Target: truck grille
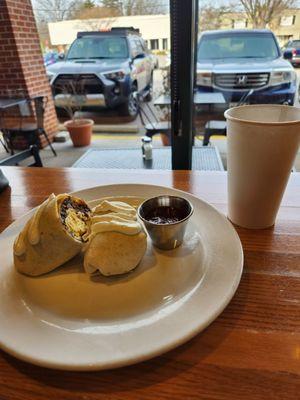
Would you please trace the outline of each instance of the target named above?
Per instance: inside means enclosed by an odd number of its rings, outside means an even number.
[[[54,95],[61,94],[77,94],[81,95],[86,94],[99,94],[103,93],[103,89],[101,80],[97,76],[93,74],[60,74],[55,80],[53,84],[53,89]]]
[[[264,86],[268,84],[269,78],[269,73],[228,73],[223,74],[214,74],[214,82],[215,86],[226,89],[244,89],[259,88]]]

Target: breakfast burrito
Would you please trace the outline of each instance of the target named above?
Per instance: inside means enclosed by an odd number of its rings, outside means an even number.
[[[126,273],[132,270],[139,264],[145,253],[147,245],[147,238],[145,233],[141,224],[137,219],[136,209],[127,203],[119,201],[111,201],[103,200],[93,211],[93,216],[91,219],[91,224],[89,242],[85,250],[84,259],[84,267],[86,272],[90,274],[98,272],[105,276],[118,275]]]
[[[90,208],[83,200],[67,194],[62,194],[55,196],[53,193],[47,200],[38,207],[34,214],[17,237],[14,244],[14,263],[17,270],[27,275],[36,276],[46,273],[60,266],[80,252],[84,244],[88,241],[91,212]]]

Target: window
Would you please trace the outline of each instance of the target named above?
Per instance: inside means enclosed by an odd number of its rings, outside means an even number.
[[[167,38],[163,38],[162,41],[162,46],[163,50],[168,50],[168,39]]]
[[[235,20],[232,20],[232,28],[235,29],[241,29],[246,28],[248,24],[247,25],[247,20],[245,19],[239,19]]]
[[[279,52],[272,34],[246,33],[238,33],[238,32],[233,35],[232,33],[216,34],[208,34],[202,37],[198,47],[198,61],[210,59],[237,59],[266,58],[273,59],[279,57]]]
[[[137,124],[138,135],[134,135],[133,139],[139,147],[141,139],[154,122],[162,122],[165,134],[160,139],[160,134],[155,135],[154,142],[171,144],[168,138],[170,122],[170,63],[169,52],[157,56],[151,53],[150,48],[154,52],[161,48],[170,49],[170,16],[168,11],[169,5],[165,0],[158,0],[156,9],[157,15],[152,15],[151,6],[147,2],[137,10],[134,16],[126,16],[126,23],[121,19],[115,17],[113,10],[108,10],[108,15],[103,18],[95,18],[83,19],[63,21],[54,23],[51,38],[53,45],[71,45],[69,56],[71,60],[67,63],[61,63],[64,67],[60,74],[62,78],[56,82],[56,78],[50,70],[48,77],[55,82],[55,92],[58,115],[64,118],[65,112],[62,104],[75,104],[74,113],[80,110],[87,119],[88,114],[98,124],[109,124],[111,130],[117,133],[121,131],[132,133],[132,121],[138,117],[138,101],[143,102],[142,107],[150,118],[150,124],[145,117],[145,122]],[[122,147],[127,148],[131,146],[125,138],[115,137],[119,145],[113,147]],[[86,96],[71,96],[75,90]],[[137,91],[144,95],[138,98],[133,94]],[[87,32],[81,35],[76,39],[78,32]],[[169,103],[165,104],[164,99],[165,94]],[[157,105],[153,103],[160,98]],[[71,44],[75,39],[77,44]],[[146,9],[150,13],[145,15]]]
[[[150,42],[150,46],[151,50],[158,50],[159,48],[159,43],[158,39],[151,39]]]
[[[130,37],[129,39],[131,51],[133,57],[136,57],[138,53],[137,43],[135,39],[136,38]]]
[[[143,50],[144,52],[147,51],[147,45],[145,41],[141,38],[140,37],[140,42]]]
[[[135,42],[136,46],[137,55],[143,54],[144,52],[144,50],[141,42],[139,38],[135,38]]]
[[[74,42],[69,51],[67,59],[69,60],[76,59],[88,59],[117,58],[128,58],[128,51],[127,44],[125,39],[120,37],[95,37],[87,36],[85,37],[79,38]]]
[[[291,26],[295,24],[295,22],[296,16],[294,15],[291,15],[287,16],[282,16],[280,20],[280,25],[283,26]]]
[[[253,31],[253,24],[241,4],[239,11],[225,11],[219,6],[215,6],[212,0],[207,1],[199,0],[199,23],[198,27],[202,31],[197,40],[197,52],[196,74],[194,81],[194,105],[193,109],[195,145],[202,144],[206,145],[211,144],[223,152],[222,157],[226,164],[226,155],[221,144],[226,142],[226,122],[224,118],[224,111],[229,108],[245,104],[281,104],[285,102],[290,105],[297,104],[297,93],[298,85],[295,81],[296,75],[291,64],[288,60],[283,60],[276,36],[281,46],[293,43],[292,49],[300,48],[300,44],[294,41],[299,38],[295,23],[296,12],[294,16],[283,13],[281,18],[275,17],[272,24],[274,34],[266,30]],[[263,16],[257,16],[257,23],[264,25]],[[283,101],[280,95],[284,92],[286,96]],[[228,0],[221,3],[229,4]],[[281,25],[287,25],[284,29]]]

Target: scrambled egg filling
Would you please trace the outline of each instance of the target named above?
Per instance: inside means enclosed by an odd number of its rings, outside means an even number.
[[[90,219],[91,210],[89,209],[88,205],[84,203],[75,198],[69,196],[64,199],[60,205],[60,216],[65,228],[74,239],[84,242],[86,242],[88,238]]]
[[[69,230],[73,237],[79,240],[82,240],[83,235],[87,232],[87,224],[85,220],[83,219],[86,219],[83,213],[73,210],[75,209],[69,208],[67,211],[67,215],[65,219],[65,224],[68,230]]]

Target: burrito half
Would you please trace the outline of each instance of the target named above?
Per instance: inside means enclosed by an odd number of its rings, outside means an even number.
[[[25,226],[15,241],[14,246],[14,263],[17,270],[27,275],[36,276],[46,273],[60,266],[80,252],[84,244],[88,240],[91,212],[90,208],[83,200],[67,194],[63,194],[56,196],[53,193],[47,200],[38,207],[35,213]]]
[[[135,208],[126,203],[117,201],[107,201],[105,200],[94,209],[94,215],[91,220],[91,233],[84,257],[84,265],[85,271],[91,274],[98,272],[106,276],[118,275],[126,273],[130,271],[136,267],[144,256],[147,245],[147,237],[140,222],[137,220]]]

